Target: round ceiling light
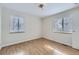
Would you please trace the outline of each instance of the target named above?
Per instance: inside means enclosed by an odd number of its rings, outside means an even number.
[[[39,8],[43,8],[45,6],[43,4],[39,4],[38,6]]]

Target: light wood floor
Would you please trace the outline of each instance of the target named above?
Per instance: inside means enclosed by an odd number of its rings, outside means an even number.
[[[77,50],[65,45],[52,41],[42,38],[38,39],[37,39],[30,41],[25,42],[18,44],[17,44],[10,46],[2,48],[0,52],[0,55],[79,55],[79,50]]]

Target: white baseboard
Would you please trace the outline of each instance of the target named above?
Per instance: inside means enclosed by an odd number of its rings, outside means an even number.
[[[28,41],[40,38],[42,37],[31,37],[33,38],[29,38],[29,39],[16,42],[6,44],[1,46],[2,47],[0,48],[5,47],[16,44]]]
[[[36,37],[32,37],[26,40],[24,40],[16,42],[6,44],[1,46],[0,49],[3,47],[4,47],[16,44],[28,41],[36,39],[41,38],[41,36],[34,36]],[[59,42],[58,41],[54,40],[53,39],[55,38],[51,38],[47,36],[44,36],[42,37],[53,41]],[[58,42],[62,44],[65,44],[70,46],[72,46],[66,43]]]
[[[47,36],[43,36],[45,38],[59,43],[64,44],[69,46],[73,46],[70,44],[65,42],[59,42],[59,41],[55,40],[55,38],[52,38]],[[54,40],[53,40],[54,39]]]

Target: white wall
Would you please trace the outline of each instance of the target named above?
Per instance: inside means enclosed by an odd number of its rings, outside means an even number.
[[[55,19],[65,16],[65,17],[69,15],[71,15],[71,19],[73,19],[73,15],[75,15],[75,11],[77,11],[79,14],[79,8],[74,8],[76,9],[73,9],[59,13],[51,16],[49,16],[43,19],[43,37],[47,38],[51,40],[52,40],[65,44],[72,46],[73,42],[72,44],[72,34],[59,33],[55,33],[54,30],[54,25]],[[79,17],[79,15],[77,16],[78,17]],[[79,25],[79,22],[77,22],[78,23]],[[74,19],[75,21],[75,18]],[[78,40],[77,39],[77,41],[78,41]],[[79,19],[79,18],[78,18],[78,19]]]
[[[6,8],[3,8],[2,11],[2,46],[6,46],[20,42],[22,42],[34,39],[42,37],[41,36],[41,21],[39,17],[37,17],[30,15],[29,14],[20,12]],[[9,30],[10,30],[9,27],[10,22],[9,22],[11,18],[11,16],[17,16],[15,15],[20,16],[22,16],[24,19],[24,28],[25,26],[24,31],[25,29],[24,33],[10,33]]]
[[[73,28],[72,41],[72,47],[75,48],[79,49],[79,8],[77,8],[74,12],[73,17],[72,21],[73,19]]]
[[[43,37],[47,38],[51,40],[59,42],[65,44],[72,46],[74,48],[79,49],[79,6],[78,8],[72,9],[58,14],[47,17],[43,19]],[[72,34],[56,33],[52,30],[54,30],[54,20],[57,18],[64,16],[69,16],[67,15],[71,15],[71,17],[73,24],[72,22],[73,30]]]

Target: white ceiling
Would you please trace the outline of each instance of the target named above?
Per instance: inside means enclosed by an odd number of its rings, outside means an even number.
[[[44,8],[42,9],[38,7],[39,3],[3,3],[2,5],[5,7],[15,10],[28,13],[33,15],[43,17],[48,16],[61,12],[75,7],[76,5],[77,7],[77,4],[71,3],[48,3],[44,4]]]

